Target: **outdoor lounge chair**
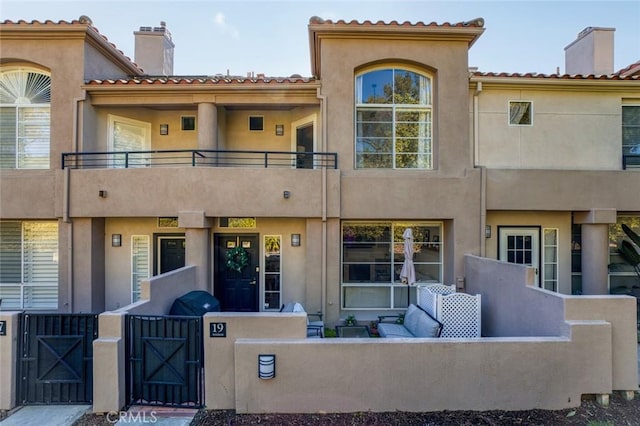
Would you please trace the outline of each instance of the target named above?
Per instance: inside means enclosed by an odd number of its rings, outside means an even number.
[[[322,313],[318,313],[314,314],[307,313],[307,337],[316,338],[324,338],[324,323],[322,319]],[[301,304],[296,302],[290,302],[285,304],[281,306],[280,312],[306,312]],[[309,316],[314,316],[319,318],[319,320],[313,321],[309,321]]]

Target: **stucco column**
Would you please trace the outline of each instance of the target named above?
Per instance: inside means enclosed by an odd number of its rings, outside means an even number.
[[[574,215],[575,222],[582,225],[581,236],[582,242],[581,246],[582,286],[582,294],[589,295],[608,294],[608,271],[609,257],[608,236],[609,224],[616,222],[617,214],[615,209],[595,209],[588,212],[579,212]]]
[[[211,277],[211,221],[206,217],[202,211],[195,211],[187,212],[183,211],[178,213],[179,226],[185,229],[186,238],[185,265],[196,265],[196,284],[198,289],[204,290],[212,292]]]
[[[197,128],[198,140],[198,149],[211,149],[213,150],[217,149],[217,109],[214,103],[204,102],[198,104]]]

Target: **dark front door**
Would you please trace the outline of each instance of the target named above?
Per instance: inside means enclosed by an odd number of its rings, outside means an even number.
[[[222,311],[246,312],[258,312],[259,288],[259,259],[258,236],[254,234],[238,234],[234,235],[218,234],[215,238],[215,283],[214,287],[215,295],[220,302]]]
[[[159,272],[160,274],[174,270],[185,266],[185,237],[160,237],[160,253]]]

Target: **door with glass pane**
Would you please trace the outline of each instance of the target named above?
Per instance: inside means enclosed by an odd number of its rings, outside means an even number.
[[[499,227],[499,260],[506,261],[512,263],[527,265],[535,268],[535,284],[538,285],[539,281],[540,257],[540,229],[537,227]]]

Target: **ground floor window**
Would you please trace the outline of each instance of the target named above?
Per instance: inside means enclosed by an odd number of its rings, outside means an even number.
[[[58,309],[58,223],[53,221],[1,221],[0,226],[0,297],[2,301],[0,306],[4,309]]]
[[[558,292],[558,234],[559,230],[556,228],[543,228],[543,251],[542,256],[543,258],[542,283],[541,287],[547,290]]]
[[[640,275],[631,264],[629,259],[621,253],[621,250],[635,250],[635,253],[640,253],[640,247],[634,244],[631,239],[622,229],[623,224],[627,226],[636,233],[640,235],[640,215],[628,215],[624,216],[620,215],[617,219],[617,223],[609,225],[609,288],[611,293],[630,293],[634,288],[640,288]]]
[[[131,273],[132,291],[132,302],[136,302],[140,299],[141,291],[141,283],[150,277],[150,245],[149,236],[145,235],[132,235],[131,254],[131,263],[132,269]]]
[[[281,269],[281,235],[264,235],[264,251],[265,255],[264,260],[264,310],[279,310],[282,304]]]
[[[442,222],[362,222],[351,221],[342,223],[342,246],[341,297],[343,309],[393,309],[406,308],[410,299],[415,300],[414,291],[415,287],[409,287],[401,281],[400,275],[405,258],[403,234],[407,228],[412,228],[413,240],[413,263],[415,268],[416,284],[442,281],[443,267]]]

